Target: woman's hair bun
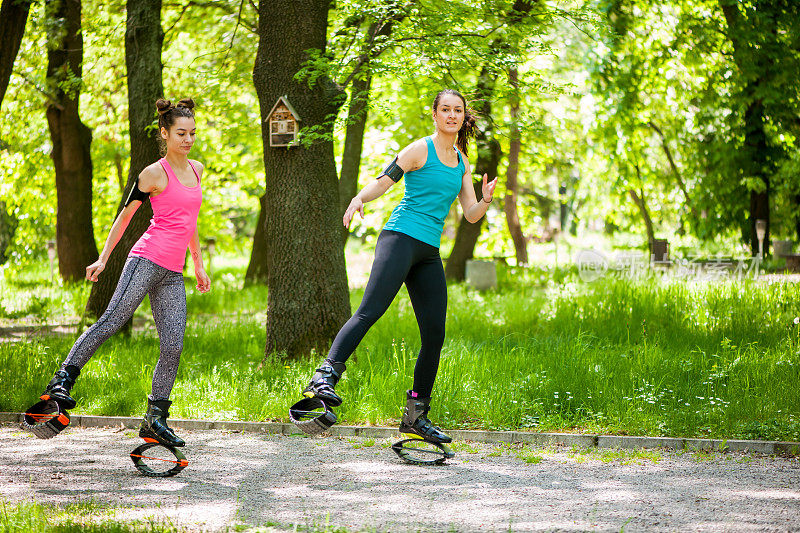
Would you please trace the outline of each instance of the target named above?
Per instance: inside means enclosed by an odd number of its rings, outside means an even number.
[[[170,101],[163,98],[159,98],[156,102],[156,105],[159,115],[162,115],[166,113],[175,106]]]
[[[158,124],[159,128],[164,128],[169,132],[175,122],[178,118],[183,117],[194,119],[194,114],[193,109],[195,105],[191,98],[182,98],[176,105],[170,101],[163,98],[159,98],[156,103],[158,111]]]

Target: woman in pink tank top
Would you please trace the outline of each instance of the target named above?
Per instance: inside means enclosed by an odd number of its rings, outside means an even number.
[[[204,269],[197,230],[197,218],[202,200],[201,181],[203,166],[187,157],[195,139],[194,102],[190,99],[182,100],[175,105],[163,98],[157,102],[160,133],[166,147],[165,156],[142,171],[132,189],[125,206],[114,222],[99,259],[87,268],[87,279],[97,281],[109,257],[139,206],[149,199],[153,209],[151,224],[131,250],[114,294],[104,314],[80,336],[43,394],[56,401],[64,411],[77,405],[70,392],[81,370],[100,346],[129,320],[146,295],[150,296],[152,310],[160,341],[160,355],[153,374],[152,392],[148,397],[148,408],[139,432],[140,436],[168,446],[185,446],[184,442],[168,426],[166,421],[171,403],[169,399],[179,364],[186,322],[186,299],[182,272],[188,246],[193,260],[198,290],[206,293],[210,288],[210,280]]]

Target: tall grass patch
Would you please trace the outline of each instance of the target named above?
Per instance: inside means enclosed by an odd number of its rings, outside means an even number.
[[[632,280],[609,277],[590,283],[580,282],[574,270],[501,271],[499,291],[481,293],[456,283],[449,287],[447,334],[434,393],[432,418],[446,428],[518,429],[733,438],[800,440],[800,327],[796,285],[789,283],[719,281],[712,283],[656,279]],[[264,361],[266,289],[239,290],[231,273],[229,283],[216,286],[212,296],[189,293],[190,314],[181,364],[173,395],[172,416],[248,420],[287,420],[287,408],[298,398],[324,353],[294,361],[275,355]],[[404,288],[381,320],[368,333],[350,361],[337,390],[346,402],[336,411],[342,424],[396,424],[401,416],[406,390],[411,387],[420,342],[412,307]],[[127,338],[115,337],[105,344],[84,370],[74,390],[79,405],[75,412],[135,416],[143,411],[159,349],[155,331],[151,328]],[[20,342],[0,344],[1,410],[20,411],[35,399],[71,346],[73,338],[39,337]],[[363,291],[350,293],[354,310]]]

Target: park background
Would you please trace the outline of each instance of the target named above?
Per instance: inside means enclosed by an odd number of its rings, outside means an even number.
[[[216,1],[3,1],[0,13],[0,303],[0,411],[22,411],[37,397],[77,336],[105,308],[127,251],[150,220],[144,205],[95,288],[82,280],[139,170],[159,157],[154,133],[156,97],[195,98],[198,136],[192,155],[207,166],[199,225],[213,292],[200,296],[186,271],[189,324],[171,412],[174,417],[283,421],[333,336],[358,303],[377,233],[402,194],[402,184],[372,203],[346,236],[340,226],[342,207],[408,143],[433,131],[429,104],[444,86],[461,90],[478,114],[481,133],[469,154],[473,170],[500,177],[494,202],[480,224],[467,225],[455,203],[446,223],[441,249],[450,282],[447,334],[431,417],[444,428],[522,429],[800,441],[800,323],[796,284],[773,243],[800,238],[798,75],[800,71],[800,5],[790,1],[538,1],[534,0]],[[338,390],[346,400],[338,415],[344,424],[397,424],[420,342],[413,312],[404,290],[359,347]],[[147,302],[127,330],[101,347],[76,384],[77,413],[136,415],[143,411],[159,344]],[[297,147],[270,147],[269,112],[283,95],[299,117]],[[468,258],[496,259],[499,287],[481,292],[463,282]],[[576,253],[591,248],[626,265],[589,278],[575,264]],[[651,265],[651,243],[669,241],[669,265]],[[760,251],[757,221],[764,222]]]

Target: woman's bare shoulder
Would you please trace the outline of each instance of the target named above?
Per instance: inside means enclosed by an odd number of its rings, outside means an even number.
[[[424,138],[412,142],[403,149],[398,156],[398,163],[406,172],[419,169],[424,165],[427,158],[427,144]]]
[[[189,161],[194,165],[194,167],[198,172],[201,176],[203,172],[205,167],[204,166],[200,161],[194,160],[193,159]]]
[[[159,162],[154,162],[143,169],[139,176],[139,189],[145,192],[154,192],[165,187],[167,179],[166,173],[165,171]]]

